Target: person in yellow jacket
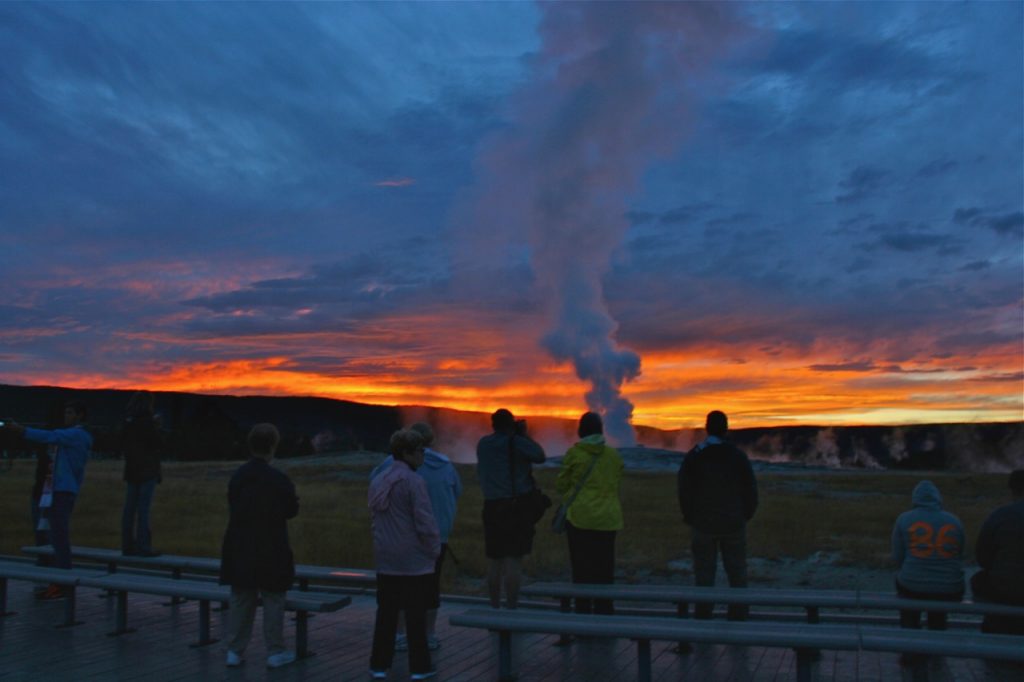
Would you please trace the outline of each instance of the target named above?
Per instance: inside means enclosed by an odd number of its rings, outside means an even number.
[[[579,441],[569,449],[563,459],[557,481],[557,492],[566,503],[582,479],[583,483],[568,509],[566,528],[573,583],[610,584],[614,582],[616,532],[623,528],[623,517],[619,497],[619,491],[624,461],[615,449],[605,444],[602,419],[597,413],[587,412],[581,416],[578,429]],[[612,600],[597,599],[577,599],[575,605],[576,613],[613,614]]]

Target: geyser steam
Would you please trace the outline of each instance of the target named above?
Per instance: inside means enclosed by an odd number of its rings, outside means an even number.
[[[492,140],[481,159],[479,192],[475,202],[473,223],[522,237],[524,228],[533,269],[544,300],[550,303],[550,327],[540,343],[557,361],[572,361],[578,377],[591,384],[585,397],[589,408],[604,414],[609,438],[621,446],[636,441],[630,422],[634,405],[622,395],[622,385],[640,375],[640,355],[615,343],[616,325],[603,298],[603,278],[630,225],[625,216],[643,173],[656,158],[674,154],[686,132],[692,92],[707,85],[703,68],[731,44],[738,25],[730,18],[731,8],[708,3],[541,3],[540,51],[533,60],[529,83],[510,101],[509,128]]]

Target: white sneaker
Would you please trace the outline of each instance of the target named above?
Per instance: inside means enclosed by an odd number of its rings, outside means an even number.
[[[426,680],[435,677],[437,673],[436,669],[425,672],[419,673],[415,673],[411,674],[410,679],[414,681],[421,680]]]
[[[374,670],[370,669],[370,678],[374,680],[380,680],[387,679],[388,674],[386,670],[384,671]]]
[[[441,645],[437,637],[435,636],[428,636],[427,641],[428,646],[428,650],[435,651],[439,649]]]
[[[240,666],[244,662],[240,655],[228,649],[226,656],[226,666],[231,667],[236,667]]]
[[[395,651],[403,652],[408,650],[408,645],[407,636],[404,634],[397,634],[395,642]]]
[[[296,660],[296,654],[291,651],[284,651],[272,655],[267,658],[267,668],[279,668],[292,663]]]

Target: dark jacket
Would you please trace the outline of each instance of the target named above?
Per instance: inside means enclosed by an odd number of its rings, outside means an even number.
[[[744,452],[731,444],[712,437],[697,446],[684,457],[677,476],[677,488],[680,507],[685,522],[698,531],[713,534],[730,534],[743,531],[746,523],[752,518],[758,505],[758,496],[756,480],[749,460]]]
[[[270,466],[266,461],[253,457],[236,471],[229,482],[228,498],[230,509],[229,523],[222,545],[220,583],[243,589],[261,589],[274,592],[285,592],[292,584],[295,575],[293,555],[289,545],[287,521],[298,514],[298,501],[293,484],[284,473]]]
[[[975,555],[979,566],[988,571],[990,584],[1000,597],[1010,602],[1024,604],[1024,522],[1024,499],[995,510],[984,522],[978,536],[975,548]]]
[[[153,479],[161,480],[161,468],[160,457],[163,446],[163,442],[154,417],[145,413],[126,418],[122,426],[120,444],[124,460],[124,474],[123,478],[126,482],[138,484]]]

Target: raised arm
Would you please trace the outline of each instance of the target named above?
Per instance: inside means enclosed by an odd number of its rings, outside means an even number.
[[[516,435],[513,442],[516,451],[525,458],[530,461],[536,463],[542,463],[547,459],[544,450],[538,443],[527,436]]]

